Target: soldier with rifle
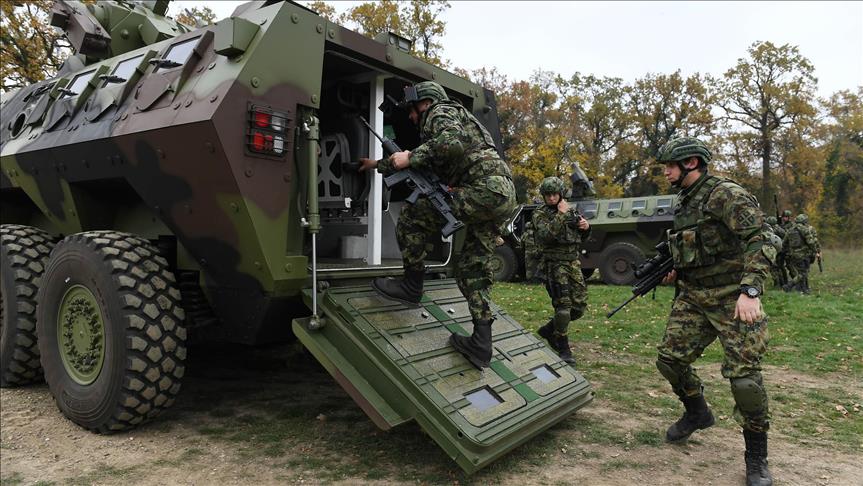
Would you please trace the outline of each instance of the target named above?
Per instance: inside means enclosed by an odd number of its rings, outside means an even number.
[[[380,161],[364,158],[360,160],[362,171],[374,168],[386,176],[410,168],[435,174],[452,192],[451,207],[455,217],[465,224],[465,241],[456,263],[457,284],[467,301],[473,322],[472,336],[451,335],[450,343],[478,368],[488,367],[492,356],[491,326],[493,321],[488,294],[492,284],[492,258],[499,229],[516,205],[515,191],[510,170],[498,154],[492,137],[482,124],[463,106],[449,99],[443,88],[437,82],[425,81],[405,88],[405,103],[409,109],[409,117],[419,127],[421,145],[410,151],[399,151]],[[427,241],[439,232],[446,222],[429,197],[418,197],[414,203],[408,203],[402,211],[397,226],[397,238],[403,256],[404,277],[400,279],[376,278],[371,285],[384,297],[418,307],[422,295]]]
[[[808,223],[808,217],[804,214],[800,214],[796,218],[794,223],[788,228],[782,245],[787,249],[790,274],[789,280],[783,288],[787,291],[797,290],[807,295],[810,291],[808,277],[811,264],[817,260],[821,269],[821,249],[814,229]]]
[[[538,252],[542,255],[542,262],[545,285],[552,302],[554,316],[538,330],[538,334],[547,340],[563,361],[571,364],[575,363],[568,341],[568,327],[570,322],[581,318],[585,311],[588,292],[581,269],[580,260],[580,249],[582,241],[586,240],[590,232],[590,223],[563,199],[565,185],[562,180],[556,177],[546,177],[538,188],[545,204],[534,211],[531,223],[535,231],[534,236]]]
[[[783,288],[786,284],[788,280],[786,265],[786,256],[782,244],[782,240],[785,234],[785,230],[779,225],[777,217],[769,216],[766,221],[772,231],[779,239],[779,244],[776,262],[772,265],[770,270],[774,283],[774,287]]]
[[[673,229],[669,230],[668,242],[673,268],[662,280],[666,283],[675,282],[677,291],[662,342],[658,347],[657,367],[685,407],[684,415],[667,430],[666,439],[670,442],[684,441],[696,430],[712,427],[714,418],[705,400],[702,383],[691,366],[709,344],[719,337],[724,353],[722,375],[729,380],[735,402],[734,417],[743,429],[747,485],[771,485],[772,481],[767,462],[768,400],[761,373],[761,361],[768,343],[767,320],[760,299],[771,264],[775,261],[777,251],[772,242],[772,234],[764,223],[764,216],[755,198],[733,181],[708,174],[707,168],[712,156],[707,146],[697,138],[685,137],[671,140],[660,148],[657,161],[665,165],[664,174],[672,185],[681,189],[676,203]]]

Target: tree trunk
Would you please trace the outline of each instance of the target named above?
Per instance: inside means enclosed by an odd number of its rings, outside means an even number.
[[[770,161],[772,153],[772,143],[769,131],[762,131],[762,183],[761,194],[759,198],[762,209],[766,209],[772,204],[771,191],[771,182],[770,177],[771,173],[770,168]]]

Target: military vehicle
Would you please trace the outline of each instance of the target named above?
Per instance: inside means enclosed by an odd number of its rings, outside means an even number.
[[[45,379],[60,410],[75,423],[97,432],[123,431],[145,422],[171,406],[180,390],[189,338],[244,344],[262,344],[297,337],[377,425],[386,430],[414,419],[466,472],[476,471],[593,400],[591,384],[503,310],[496,308],[492,367],[482,373],[446,343],[451,332],[471,334],[472,324],[466,303],[455,284],[449,262],[461,251],[463,232],[430,241],[429,280],[420,308],[408,308],[379,297],[369,286],[370,277],[402,273],[394,227],[407,192],[385,191],[379,174],[357,173],[359,156],[380,157],[381,148],[357,117],[361,115],[407,150],[418,145],[418,132],[403,114],[377,110],[385,96],[400,98],[405,84],[435,79],[500,139],[494,93],[409,55],[410,41],[391,33],[370,40],[292,2],[254,1],[238,6],[231,16],[205,28],[188,28],[165,17],[167,2],[99,2],[93,5],[57,0],[50,23],[63,29],[77,51],[56,76],[3,97],[0,133],[0,200],[2,204],[2,353],[0,371],[3,387]]]
[[[667,195],[626,198],[596,199],[593,185],[581,168],[575,163],[571,177],[572,191],[567,198],[590,223],[592,230],[589,238],[582,246],[581,265],[586,279],[599,269],[601,280],[608,284],[627,285],[635,281],[634,268],[655,253],[655,247],[665,236],[666,230],[672,227],[675,195]],[[507,234],[503,238],[504,242],[496,248],[495,257],[496,278],[500,281],[508,281],[525,276],[524,246],[522,240],[525,228],[538,204],[525,204],[516,209],[509,221]]]

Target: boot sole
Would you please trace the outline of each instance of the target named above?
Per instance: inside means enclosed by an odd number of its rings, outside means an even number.
[[[377,286],[374,280],[373,280],[371,285],[374,290],[381,296],[389,300],[401,303],[408,306],[417,308],[421,307],[420,302],[415,302],[402,299],[392,296]]]
[[[684,442],[690,438],[694,432],[700,430],[704,430],[711,427],[715,424],[715,419],[712,415],[709,423],[702,426],[697,427],[693,432],[683,437],[676,439],[670,438],[666,433],[666,443],[676,444]]]

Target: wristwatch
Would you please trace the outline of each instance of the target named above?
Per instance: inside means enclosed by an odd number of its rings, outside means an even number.
[[[761,292],[759,289],[753,286],[745,285],[740,287],[740,292],[750,298],[757,298],[760,296]]]

